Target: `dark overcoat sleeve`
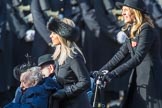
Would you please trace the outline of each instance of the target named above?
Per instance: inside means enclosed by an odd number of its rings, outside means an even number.
[[[49,44],[51,41],[50,36],[49,38],[50,33],[51,32],[47,30],[46,24],[46,20],[45,16],[44,16],[42,11],[41,8],[39,0],[32,0],[31,5],[31,12],[33,16],[34,24],[34,25],[36,29],[39,33],[42,38],[44,39],[47,44]],[[43,8],[45,8],[44,6]]]
[[[69,96],[76,96],[81,93],[87,90],[90,86],[90,77],[88,73],[88,70],[86,68],[84,63],[82,59],[78,57],[76,57],[70,62],[70,66],[72,70],[75,74],[78,80],[77,82],[71,85],[66,87],[65,90],[66,88],[66,94]]]
[[[80,6],[83,19],[85,23],[88,27],[89,29],[93,31],[97,31],[98,29],[98,32],[100,28],[98,22],[96,20],[95,10],[92,8],[90,2],[87,1],[89,0],[79,0],[79,2]]]
[[[107,7],[104,6],[103,0],[94,0],[94,7],[97,21],[98,21],[100,27],[102,32],[108,35],[105,35],[111,39],[115,40],[115,35],[120,31],[120,27],[117,22],[118,22],[117,18],[111,13],[106,10]],[[109,1],[110,3],[108,4],[111,4],[111,1]]]
[[[111,71],[112,70],[121,62],[123,61],[125,57],[129,54],[129,49],[128,51],[127,43],[124,43],[116,54],[100,69],[100,71],[105,70]]]
[[[28,24],[25,22],[18,11],[17,9],[16,11],[16,7],[12,6],[15,4],[12,4],[12,2],[7,1],[7,13],[8,21],[10,26],[10,30],[16,34],[18,39],[21,39],[25,37],[26,33],[26,32],[29,28]]]

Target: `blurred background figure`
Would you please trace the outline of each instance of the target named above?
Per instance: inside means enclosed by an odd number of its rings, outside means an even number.
[[[31,54],[32,43],[34,39],[35,32],[32,27],[34,27],[33,26],[32,22],[28,21],[25,17],[30,14],[30,8],[25,9],[25,6],[29,6],[30,2],[31,1],[27,1],[23,0],[22,1],[16,0],[8,0],[7,3],[7,8],[8,12],[7,16],[8,20],[8,26],[10,34],[10,37],[12,37],[13,58],[13,66],[15,66],[24,62],[25,60],[24,56],[27,52],[30,56]]]
[[[0,14],[0,54],[2,52],[3,48],[3,43],[2,39],[4,38],[6,27],[5,29],[6,25],[5,27],[6,23],[6,14],[5,16],[6,10],[6,2],[1,0],[1,4],[0,5],[1,9]]]
[[[156,28],[160,36],[161,42],[162,40],[162,3],[161,5],[162,1],[158,0],[143,0],[146,6],[146,8],[148,12],[152,18],[155,23]],[[161,47],[161,57],[162,55],[162,45]]]
[[[6,25],[5,23],[6,30],[4,38],[3,36],[3,41],[2,43],[5,47],[2,53],[1,58],[2,56],[1,62],[2,62],[1,66],[2,66],[1,72],[4,72],[6,75],[1,79],[5,78],[4,83],[5,81],[5,85],[7,88],[8,93],[14,91],[17,86],[16,82],[17,82],[13,77],[12,73],[14,66],[24,63],[26,61],[25,57],[24,57],[26,53],[28,53],[30,54],[32,44],[33,43],[25,40],[26,34],[26,33],[30,28],[29,24],[23,19],[22,13],[24,13],[24,11],[20,11],[18,8],[18,7],[21,3],[22,2],[17,2],[14,0],[6,0],[4,5],[2,6],[6,6]],[[10,94],[10,96],[5,96],[9,98],[13,95]]]
[[[162,10],[162,1],[160,0],[156,0],[159,5],[160,5],[160,6]]]
[[[34,58],[34,62],[37,64],[38,57],[47,53],[52,53],[54,50],[55,49],[50,46],[51,41],[49,37],[50,34],[46,27],[46,23],[49,17],[50,16],[47,16],[46,12],[50,10],[51,8],[49,6],[49,1],[47,0],[31,0],[31,11],[34,25],[36,33],[35,31],[35,37],[32,48],[32,55]]]
[[[0,98],[1,96],[0,101],[0,106],[1,108],[3,104],[4,105],[7,102],[9,94],[7,97],[8,86],[9,82],[7,81],[11,78],[8,78],[9,71],[8,73],[7,68],[8,70],[7,66],[10,65],[11,61],[9,58],[9,60],[5,60],[4,57],[6,53],[4,52],[8,49],[5,48],[8,48],[8,44],[10,44],[5,42],[7,41],[5,41],[7,36],[6,35],[6,23],[7,19],[6,12],[7,12],[6,5],[6,1],[2,0],[0,0],[1,4],[0,2]],[[5,45],[6,45],[7,45],[6,47]]]

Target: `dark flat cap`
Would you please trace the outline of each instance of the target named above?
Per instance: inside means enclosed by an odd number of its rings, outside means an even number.
[[[53,62],[54,64],[54,61],[52,57],[52,54],[46,54],[44,55],[43,55],[38,58],[38,66],[43,66],[41,65],[51,62],[49,63]]]

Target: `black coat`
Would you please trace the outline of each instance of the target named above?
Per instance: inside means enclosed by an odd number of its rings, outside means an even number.
[[[90,78],[87,70],[83,61],[83,58],[78,54],[73,56],[75,57],[73,58],[67,58],[65,63],[64,64],[60,66],[61,65],[56,65],[56,67],[55,72],[58,83],[60,83],[64,88],[66,92],[67,97],[61,101],[60,101],[59,105],[61,105],[60,108],[90,108],[90,104],[88,100],[87,94],[86,92],[87,90],[90,86]]]
[[[132,71],[130,79],[130,83],[128,95],[123,108],[161,108],[162,102],[162,84],[161,80],[162,72],[161,74],[162,68],[162,63],[160,55],[160,41],[158,36],[154,31],[148,24],[144,24],[141,29],[141,32],[133,39],[128,39],[126,42],[114,56],[101,70],[106,69],[107,69],[111,72],[115,72],[118,76],[120,76],[128,72]],[[129,55],[131,55],[130,59],[118,66],[119,63]],[[129,44],[130,41],[136,43],[135,47],[131,47],[131,44]]]

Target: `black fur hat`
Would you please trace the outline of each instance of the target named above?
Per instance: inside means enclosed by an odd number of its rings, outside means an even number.
[[[65,23],[58,18],[51,17],[48,22],[47,25],[48,30],[54,32],[59,35],[66,39],[71,41],[75,41],[75,42],[79,40],[79,28],[77,27],[73,27]]]

